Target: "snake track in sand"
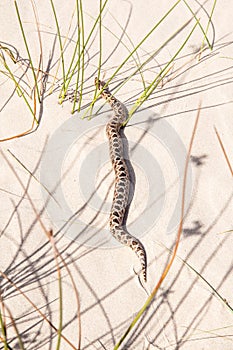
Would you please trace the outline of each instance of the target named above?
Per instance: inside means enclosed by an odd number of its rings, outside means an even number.
[[[147,279],[147,261],[145,248],[139,240],[130,234],[124,229],[123,224],[126,208],[128,203],[130,183],[128,169],[123,156],[123,143],[119,131],[123,123],[128,117],[127,107],[112,95],[105,83],[97,78],[95,78],[95,85],[101,93],[101,97],[109,103],[114,113],[113,117],[110,119],[106,126],[106,131],[109,142],[110,157],[115,174],[115,183],[113,201],[109,221],[110,231],[114,237],[121,243],[131,248],[135,252],[139,259],[141,264],[144,281]]]

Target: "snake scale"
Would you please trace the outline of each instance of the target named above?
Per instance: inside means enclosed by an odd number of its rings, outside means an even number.
[[[139,259],[141,264],[144,281],[146,282],[147,276],[147,261],[145,248],[140,241],[125,230],[123,226],[123,222],[127,205],[128,205],[130,184],[129,173],[126,163],[123,156],[123,143],[119,132],[122,125],[128,116],[127,107],[112,95],[105,83],[97,78],[95,78],[95,84],[101,94],[101,97],[109,103],[114,113],[113,117],[109,121],[106,126],[106,131],[109,143],[109,148],[110,156],[115,175],[115,183],[113,200],[109,220],[110,231],[114,237],[121,243],[131,248],[135,252]]]

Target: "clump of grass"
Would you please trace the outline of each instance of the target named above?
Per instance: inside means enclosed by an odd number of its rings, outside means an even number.
[[[188,25],[191,20],[196,21],[192,29],[184,41],[177,50],[174,54],[171,59],[152,80],[152,82],[146,87],[143,78],[142,81],[144,86],[144,90],[140,96],[139,96],[129,112],[129,116],[128,120],[123,124],[126,125],[133,115],[148,99],[168,73],[173,65],[176,59],[187,44],[196,28],[199,27],[203,35],[203,44],[206,40],[209,49],[213,49],[213,41],[211,45],[207,35],[209,27],[208,25],[205,31],[200,21],[197,17],[196,14],[185,0],[177,0],[174,4],[164,15],[152,28],[144,37],[134,48],[122,62],[106,82],[107,87],[110,83],[117,75],[129,60],[133,58],[133,56],[143,44],[146,41],[150,38],[154,31],[158,29],[161,24],[171,15],[176,7],[182,2],[184,3],[191,13],[192,16],[191,19],[180,28],[157,49],[152,53],[150,58],[146,60],[137,66],[136,70],[120,84],[116,92],[134,76],[139,72],[146,68],[147,65],[155,56],[164,47],[179,33]],[[87,117],[90,113],[97,99],[101,94],[101,90],[96,96],[95,92],[94,98],[89,108],[84,112],[83,118]],[[215,5],[214,3],[208,23],[210,23]]]
[[[22,60],[15,56],[11,49],[6,45],[0,44],[0,62],[4,68],[0,72],[2,74],[7,78],[11,80],[14,85],[15,90],[19,97],[23,98],[25,104],[29,111],[32,116],[32,122],[30,128],[16,135],[2,139],[0,142],[6,141],[26,135],[34,130],[38,127],[39,123],[39,117],[37,116],[38,108],[37,106],[42,102],[41,97],[43,94],[43,89],[40,89],[39,82],[42,78],[42,61],[43,57],[41,36],[38,24],[38,20],[35,3],[31,0],[38,36],[38,40],[40,48],[40,53],[39,62],[37,68],[35,68],[35,64],[33,62],[31,54],[30,47],[25,31],[18,4],[16,0],[14,2],[14,3],[20,31],[23,38],[23,42],[27,53],[27,59]],[[21,69],[23,69],[23,74],[29,74],[25,72],[28,70],[32,73],[33,82],[31,86],[29,86],[29,90],[23,86],[21,77],[17,77],[12,68],[12,63]],[[24,67],[21,62],[26,63],[26,71],[24,71]]]
[[[59,98],[59,103],[62,104],[66,96],[67,92],[72,80],[75,76],[76,70],[77,72],[76,82],[75,84],[74,101],[72,109],[73,114],[76,110],[80,111],[81,107],[85,74],[84,66],[85,64],[85,51],[88,44],[99,22],[100,42],[99,69],[100,71],[101,63],[101,54],[102,50],[101,43],[102,14],[107,4],[108,0],[100,1],[99,13],[86,39],[85,38],[85,25],[84,20],[83,5],[81,0],[76,0],[76,5],[77,33],[77,38],[75,46],[73,52],[71,56],[70,62],[68,62],[68,69],[66,74],[65,69],[64,46],[62,40],[59,24],[56,11],[54,4],[52,0],[50,0],[56,24],[58,39],[59,39],[60,53],[62,64],[62,79],[63,77],[62,87]],[[79,101],[77,109],[76,104],[78,92],[79,92]]]
[[[108,0],[100,1],[99,6],[99,13],[97,17],[93,19],[93,24],[88,34],[85,33],[84,9],[82,0],[76,0],[76,5],[72,18],[76,18],[77,37],[73,51],[69,58],[65,58],[65,46],[69,32],[68,32],[63,41],[59,20],[54,1],[50,0],[50,4],[55,22],[60,52],[60,56],[57,67],[61,65],[61,89],[59,95],[59,104],[63,103],[67,95],[69,87],[74,79],[75,81],[75,86],[73,94],[73,100],[72,113],[81,110],[85,77],[85,50],[98,27],[99,31],[99,52],[96,77],[100,78],[100,73],[102,69],[102,51],[104,43],[102,39],[102,29],[105,28],[102,18],[103,12],[107,5]],[[185,40],[173,55],[171,59],[152,80],[147,87],[142,75],[141,76],[144,90],[136,100],[129,113],[129,120],[138,108],[140,108],[148,99],[168,73],[173,65],[175,60],[187,44],[196,27],[199,27],[203,35],[202,52],[205,41],[210,50],[213,48],[213,41],[212,44],[207,36],[216,4],[216,0],[214,2],[208,19],[208,23],[205,30],[202,25],[200,19],[197,18],[197,14],[200,9],[195,12],[186,0],[177,0],[154,26],[149,31],[139,43],[133,46],[133,48],[126,57],[119,65],[107,80],[105,85],[109,85],[130,59],[134,58],[134,54],[138,55],[138,51],[143,45],[160,26],[165,21],[171,18],[174,10],[177,6],[185,5],[191,13],[191,19],[180,28],[158,48],[152,53],[150,58],[141,63],[137,55],[136,70],[119,85],[118,90],[131,79],[136,74],[146,68],[149,63],[160,50],[166,45],[182,30],[186,27],[191,20],[195,20],[195,24]],[[23,21],[20,14],[20,10],[16,0],[15,1],[15,7],[20,29],[22,35],[29,61],[29,66],[33,76],[34,84],[32,88],[33,94],[33,104],[26,98],[25,93],[14,78],[14,74],[10,71],[8,65],[4,66],[24,100],[34,118],[34,122],[38,125],[38,120],[36,116],[36,101],[41,102],[41,96],[39,86],[39,72],[42,72],[41,66],[43,59],[42,41],[41,40],[35,3],[31,0],[35,17],[35,21],[38,28],[38,37],[40,45],[40,56],[39,65],[36,69],[32,59],[30,49],[23,25]],[[93,100],[83,116],[86,117],[92,113],[93,107],[100,94],[95,89]],[[60,79],[57,75],[58,71],[53,79]],[[33,125],[30,130],[33,130]]]
[[[0,142],[6,141],[15,138],[25,135],[33,130],[34,126],[39,124],[38,123],[38,119],[36,117],[36,101],[34,96],[34,101],[32,104],[31,99],[31,98],[27,92],[20,84],[17,78],[10,67],[10,63],[9,65],[7,59],[5,56],[7,55],[14,64],[17,64],[16,60],[13,54],[9,48],[1,45],[0,48],[1,49],[0,56],[0,62],[4,68],[5,69],[0,71],[7,79],[11,79],[15,87],[15,90],[19,97],[22,97],[24,101],[32,116],[32,122],[31,127],[27,130],[21,133],[14,136],[4,138],[4,139],[0,140]]]

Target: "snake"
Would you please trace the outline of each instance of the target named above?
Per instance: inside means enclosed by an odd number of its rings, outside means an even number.
[[[130,180],[129,172],[124,156],[124,151],[122,139],[120,134],[120,130],[123,126],[123,123],[128,119],[128,111],[125,105],[113,96],[105,82],[95,78],[95,87],[99,90],[101,97],[109,103],[114,113],[110,120],[106,123],[106,130],[109,146],[109,152],[112,165],[115,174],[114,189],[114,194],[109,219],[109,223],[110,231],[114,238],[122,244],[131,248],[136,254],[140,262],[144,281],[146,282],[147,278],[147,261],[146,250],[140,240],[133,236],[125,229],[123,224],[127,207],[129,202]]]

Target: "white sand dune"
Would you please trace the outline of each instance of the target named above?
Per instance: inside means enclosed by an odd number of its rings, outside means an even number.
[[[80,336],[82,349],[113,349],[158,281],[169,258],[169,249],[174,248],[181,211],[183,177],[186,157],[200,103],[200,117],[193,145],[187,176],[185,204],[185,217],[179,249],[172,267],[148,310],[127,338],[122,349],[232,349],[232,287],[233,283],[232,264],[233,235],[232,231],[232,174],[216,133],[216,129],[232,166],[233,146],[232,128],[233,122],[233,66],[232,1],[217,1],[208,35],[210,42],[214,42],[213,50],[206,48],[198,57],[197,52],[203,42],[203,34],[198,26],[162,81],[139,111],[133,116],[124,132],[127,139],[134,195],[128,214],[127,229],[144,243],[148,257],[148,280],[144,290],[139,281],[140,264],[129,248],[121,246],[109,233],[108,219],[113,193],[114,178],[109,159],[105,125],[111,114],[109,106],[99,110],[104,101],[96,102],[91,120],[82,119],[94,96],[94,80],[99,62],[99,23],[85,48],[83,99],[81,112],[71,115],[72,101],[68,98],[62,105],[58,103],[62,72],[56,25],[49,0],[36,3],[37,27],[32,2],[17,1],[34,67],[39,68],[41,52],[42,61],[39,84],[40,92],[44,81],[44,93],[41,104],[37,101],[36,114],[40,121],[37,130],[23,137],[13,138],[31,128],[33,118],[22,97],[18,95],[2,61],[0,74],[1,120],[0,137],[7,140],[1,143],[0,183],[1,193],[1,252],[0,269],[4,274],[1,281],[2,315],[8,330],[9,349],[21,349],[7,307],[11,311],[26,349],[55,349],[58,338],[54,329],[43,319],[38,309],[55,327],[59,328],[59,291],[58,274],[53,247],[44,231],[53,230],[56,246],[64,260],[57,258],[62,278],[63,312],[63,335],[78,349]],[[175,54],[195,25],[195,20],[188,21],[193,16],[183,1],[174,10],[151,35],[117,73],[109,87],[129,110],[143,91],[142,74],[147,86]],[[176,1],[114,1],[107,2],[102,18],[102,78],[108,79],[136,46]],[[13,0],[0,2],[1,52],[33,107],[33,93],[34,81]],[[77,38],[75,10],[75,1],[54,2],[64,45],[64,66],[67,73]],[[99,2],[88,0],[83,3],[86,40],[99,11]],[[214,1],[203,2],[204,8],[200,9],[196,1],[189,2],[205,30]],[[72,274],[79,294],[81,329],[80,335],[77,300],[68,269]],[[62,339],[61,349],[72,349],[67,341]],[[76,74],[68,92],[71,98],[75,85]],[[10,49],[19,62],[13,64],[9,55]],[[133,74],[129,81],[118,90],[117,86]],[[137,66],[148,60],[140,73]],[[22,292],[35,304],[38,310],[25,298]],[[38,30],[41,38],[42,50],[40,46]]]

